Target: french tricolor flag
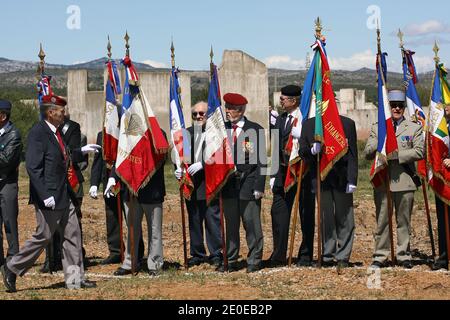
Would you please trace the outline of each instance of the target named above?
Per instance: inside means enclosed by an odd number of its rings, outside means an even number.
[[[123,62],[126,69],[126,77],[123,96],[122,113],[120,124],[120,131],[116,164],[116,172],[123,182],[127,185],[129,189],[134,195],[138,194],[139,190],[145,186],[160,166],[164,164],[169,147],[166,137],[163,133],[146,97],[144,93],[138,85],[138,77],[130,59],[126,57]],[[130,81],[130,74],[134,74],[134,80]]]
[[[186,199],[190,200],[194,186],[190,176],[187,172],[188,167],[184,160],[185,155],[190,156],[190,142],[187,136],[185,128],[185,124],[180,96],[180,89],[178,77],[178,70],[174,66],[171,71],[170,86],[170,124],[171,136],[175,151],[175,162],[177,167],[185,169],[186,172],[180,182],[180,187],[183,193],[183,195]]]
[[[378,144],[376,156],[372,166],[370,175],[373,186],[377,188],[385,184],[386,183],[387,157],[398,151],[398,146],[391,116],[390,106],[388,96],[385,79],[385,75],[387,71],[385,58],[385,54],[378,54],[377,59],[378,85]]]
[[[220,90],[218,78],[217,69],[215,65],[213,65],[208,97],[208,109],[206,126],[205,131],[205,137],[206,147],[204,152],[205,166],[206,198],[208,204],[212,201],[226,183],[229,176],[233,173],[235,168],[229,140],[227,134],[221,106]]]
[[[119,126],[120,124],[120,118],[117,100],[117,94],[120,94],[121,90],[120,85],[120,79],[118,75],[116,65],[113,61],[109,61],[107,64],[108,77],[105,88],[105,110],[104,115],[103,138],[103,153],[104,159],[108,167],[112,167],[117,157],[117,150],[120,132]]]

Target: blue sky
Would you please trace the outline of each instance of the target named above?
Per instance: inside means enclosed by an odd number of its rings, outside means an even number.
[[[170,43],[172,35],[176,46],[177,64],[183,69],[208,69],[210,45],[213,45],[216,55],[215,62],[220,64],[223,49],[240,49],[265,62],[268,66],[298,69],[303,68],[306,55],[313,40],[315,17],[320,16],[324,23],[327,46],[332,68],[354,70],[364,66],[373,67],[376,48],[376,31],[368,28],[367,21],[373,21],[373,11],[367,13],[369,6],[377,6],[380,10],[383,50],[389,53],[389,70],[400,70],[400,52],[396,35],[398,28],[404,29],[407,47],[416,52],[416,63],[420,72],[431,70],[433,66],[432,44],[436,38],[440,40],[442,62],[450,63],[450,5],[448,1],[433,0],[417,2],[413,1],[362,0],[336,1],[317,0],[312,2],[283,0],[235,0],[211,1],[201,0],[183,1],[179,0],[149,1],[131,0],[125,1],[107,0],[45,0],[35,1],[15,0],[2,4],[2,17],[0,25],[4,31],[0,48],[0,57],[37,62],[39,43],[43,42],[48,62],[69,64],[92,60],[106,55],[107,34],[111,37],[114,57],[119,58],[124,54],[124,34],[127,29],[131,37],[131,51],[133,59],[140,62],[149,61],[158,66],[170,66]],[[70,4],[80,7],[80,29],[69,30],[66,24],[71,15],[66,12]]]

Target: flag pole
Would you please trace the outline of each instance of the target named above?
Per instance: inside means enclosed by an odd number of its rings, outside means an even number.
[[[321,268],[322,266],[322,227],[321,222],[322,224],[321,203],[321,186],[320,163],[320,152],[319,152],[316,159],[317,165],[317,170],[316,174],[317,184],[316,188],[317,200],[318,213],[317,214],[317,227],[318,237],[317,241],[318,251],[318,267]],[[316,29],[315,27],[316,35],[316,39],[319,40],[322,38],[322,28],[323,30],[322,23],[319,16],[315,21]],[[322,105],[321,107],[320,109],[322,109]]]
[[[40,49],[38,55],[40,61],[39,62],[36,73],[36,77],[37,81],[40,81],[45,71],[45,59],[46,55],[43,49],[42,44],[41,42],[40,45]],[[47,246],[47,255],[49,270],[49,274],[53,274],[54,265],[53,267],[54,256],[53,243],[51,243],[51,244]]]
[[[428,231],[430,239],[433,259],[436,255],[434,240],[432,224],[428,199],[428,196],[426,186],[426,179],[423,177],[421,177],[422,187],[422,191],[424,199],[426,218],[427,216]],[[404,46],[404,40],[403,42],[404,33],[403,33],[400,28],[397,35],[400,41],[400,46],[402,54],[403,64],[407,63],[406,58],[406,54]],[[414,122],[418,123],[418,120],[417,115],[414,111],[414,115],[410,115]],[[405,83],[406,87],[408,86],[406,83],[407,79],[405,79]]]
[[[223,261],[224,271],[227,272],[228,270],[228,263],[227,250],[226,239],[225,228],[224,213],[223,202],[222,191],[220,191],[219,197],[220,219],[221,236],[222,240],[222,247]],[[210,58],[210,71],[211,79],[212,81],[215,70],[213,59],[214,55],[213,48],[211,45]]]
[[[300,166],[298,174],[297,189],[296,193],[295,204],[293,214],[293,221],[291,231],[290,247],[289,248],[288,266],[290,269],[292,262],[293,251],[294,245],[295,237],[298,214],[300,197],[300,196],[303,172],[303,160],[300,161]]]
[[[179,188],[180,204],[182,223],[182,232],[183,244],[184,266],[185,270],[188,270],[188,266],[187,245],[186,225],[185,216],[185,203],[183,193],[183,183],[181,183]],[[173,40],[171,42],[171,56],[172,70],[174,70],[175,66],[175,50]],[[183,169],[182,171],[182,177],[181,181],[183,181],[184,173]],[[177,92],[177,98],[181,104],[180,98],[179,100],[178,97],[179,92]],[[181,167],[183,167],[183,159],[181,159],[182,163],[181,162]],[[174,81],[174,79],[171,80]]]
[[[121,198],[120,192],[121,188],[121,185],[119,181],[118,185],[117,202],[117,210],[119,226],[120,251],[120,258],[121,262],[123,262],[125,257],[124,258],[124,254],[123,231],[123,216]],[[112,48],[109,35],[108,34],[108,38],[107,51],[108,61],[109,63],[112,59]]]
[[[390,162],[386,161],[386,194],[387,200],[388,216],[390,247],[392,265],[396,264],[394,245],[393,234],[393,219],[392,221],[393,216],[392,197],[390,185],[389,163]],[[377,36],[378,58],[378,66],[380,69],[380,73],[381,77],[384,77],[383,72],[381,61],[382,57],[380,28],[378,23],[377,32]],[[383,82],[385,82],[384,80],[383,78]]]
[[[136,274],[136,265],[135,244],[135,235],[134,231],[135,215],[135,202],[136,198],[134,194],[131,192],[129,192],[130,201],[128,217],[129,226],[130,242],[131,269],[132,275],[135,276]],[[130,53],[130,49],[129,40],[130,38],[127,32],[124,38],[124,39],[126,43],[125,47],[126,49],[126,57],[129,57]]]

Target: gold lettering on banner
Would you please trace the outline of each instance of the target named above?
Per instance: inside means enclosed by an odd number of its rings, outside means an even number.
[[[325,128],[332,138],[334,138],[339,145],[343,148],[345,148],[346,144],[346,141],[334,126],[332,122],[331,121],[326,124]]]
[[[140,164],[143,162],[141,157],[134,156],[124,150],[120,148],[118,148],[118,152],[122,157],[131,162],[135,164]]]
[[[328,155],[330,155],[335,154],[335,147],[333,146],[327,146],[326,149],[325,153]]]

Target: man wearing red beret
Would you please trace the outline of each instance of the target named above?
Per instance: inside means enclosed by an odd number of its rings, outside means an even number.
[[[260,214],[261,210],[261,201],[265,188],[265,180],[264,169],[267,163],[266,154],[264,129],[258,124],[247,119],[244,115],[248,101],[244,96],[236,93],[229,93],[224,96],[227,121],[226,126],[229,132],[230,142],[233,152],[236,170],[222,190],[226,228],[227,254],[229,263],[228,268],[230,272],[239,270],[238,262],[240,245],[240,220],[242,219],[245,231],[249,253],[247,259],[247,273],[260,271],[263,251],[263,237]],[[225,266],[221,265],[217,270],[223,272]]]
[[[77,200],[68,180],[68,170],[71,161],[82,161],[85,155],[92,152],[98,152],[101,147],[97,145],[89,145],[69,151],[62,137],[61,129],[64,119],[66,100],[56,96],[50,96],[43,99],[41,109],[44,119],[33,126],[28,135],[28,145],[26,153],[26,167],[30,180],[30,204],[34,204],[36,212],[37,228],[31,239],[26,242],[19,252],[9,259],[1,269],[3,276],[3,281],[8,292],[16,292],[16,275],[23,276],[33,265],[51,239],[57,228],[61,230],[63,237],[63,254],[62,258],[66,287],[71,289],[88,288],[96,287],[94,283],[85,280],[82,253],[81,235],[75,208]]]

